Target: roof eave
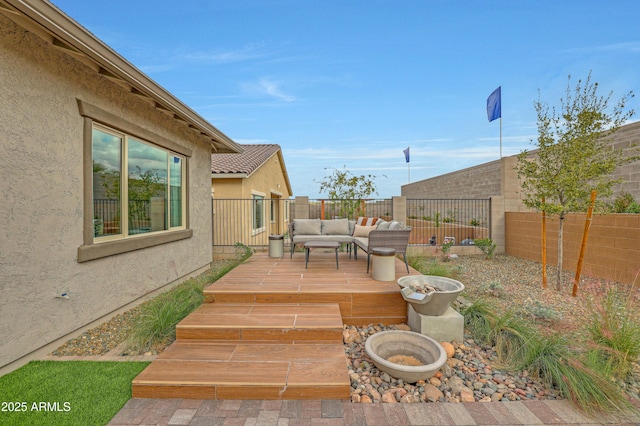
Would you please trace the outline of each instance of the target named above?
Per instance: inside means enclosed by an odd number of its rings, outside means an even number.
[[[96,37],[49,2],[40,0],[0,0],[0,13],[59,48],[63,49],[73,56],[92,67],[98,73],[119,83],[124,87],[129,89],[131,93],[147,100],[157,109],[168,115],[173,119],[181,122],[204,138],[210,140],[213,153],[239,153],[243,151],[239,145],[143,73]]]

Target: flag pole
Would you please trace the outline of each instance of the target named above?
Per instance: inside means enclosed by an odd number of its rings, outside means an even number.
[[[408,164],[408,183],[410,183],[411,182],[410,177],[410,161],[406,164]],[[410,149],[410,146],[407,148]]]
[[[503,156],[502,151],[502,117],[500,117],[500,158],[504,157]]]

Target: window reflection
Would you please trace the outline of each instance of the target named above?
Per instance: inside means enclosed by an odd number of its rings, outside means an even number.
[[[93,200],[94,238],[134,235],[166,230],[185,226],[184,221],[184,176],[185,158],[174,154],[162,148],[110,130],[104,127],[95,125],[92,135],[93,177]],[[122,222],[121,217],[128,218]]]
[[[164,230],[168,229],[166,220],[167,214],[166,209],[167,183],[168,169],[167,171],[168,152],[137,140],[130,138],[128,142],[128,207],[129,231],[130,235]]]
[[[121,163],[122,137],[94,128],[92,139],[93,165],[93,214],[94,236],[96,237],[121,234],[120,216],[121,212]]]

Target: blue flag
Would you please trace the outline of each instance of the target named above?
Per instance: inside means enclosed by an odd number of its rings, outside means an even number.
[[[407,164],[408,163],[410,162],[410,147],[409,147],[404,150],[403,150]]]
[[[489,122],[501,117],[501,86],[494,90],[490,95],[487,100],[487,114]]]

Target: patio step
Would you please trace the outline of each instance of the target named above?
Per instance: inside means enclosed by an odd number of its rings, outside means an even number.
[[[139,398],[243,399],[345,399],[350,397],[350,384],[342,340],[342,325],[338,304],[205,304],[177,325],[177,340],[132,381],[132,396]]]
[[[341,252],[340,269],[335,269],[335,258],[333,253],[313,253],[315,257],[310,260],[308,269],[305,269],[304,254],[296,253],[291,260],[288,256],[278,259],[255,255],[248,261],[226,274],[203,291],[205,302],[218,304],[235,303],[275,304],[290,303],[334,303],[339,305],[343,323],[351,325],[386,324],[395,324],[407,322],[407,305],[400,293],[398,285],[395,281],[385,282],[374,281],[370,273],[366,274],[366,255],[360,257],[356,260]],[[404,263],[400,259],[396,259],[396,277],[407,275]],[[411,270],[410,274],[417,274],[416,270]]]
[[[176,341],[132,381],[132,394],[134,398],[236,399],[347,399],[350,395],[350,382],[342,343],[272,343],[268,344],[246,343],[220,343],[216,341],[191,342]]]
[[[186,339],[212,339],[228,341],[273,341],[282,342],[305,341],[331,341],[341,343],[343,326],[339,306],[334,304],[244,304],[205,303],[176,326],[176,338],[181,340]]]
[[[376,282],[366,271],[366,257],[357,260],[341,253],[340,268],[335,269],[335,254],[316,251],[305,269],[303,253],[276,259],[258,253],[204,290],[205,303],[176,326],[177,340],[133,380],[132,393],[137,398],[246,399],[349,399],[351,390],[342,336],[343,324],[365,325],[372,323],[394,324],[406,322],[407,309],[396,282]],[[406,275],[404,263],[398,259],[396,263],[396,276]]]

